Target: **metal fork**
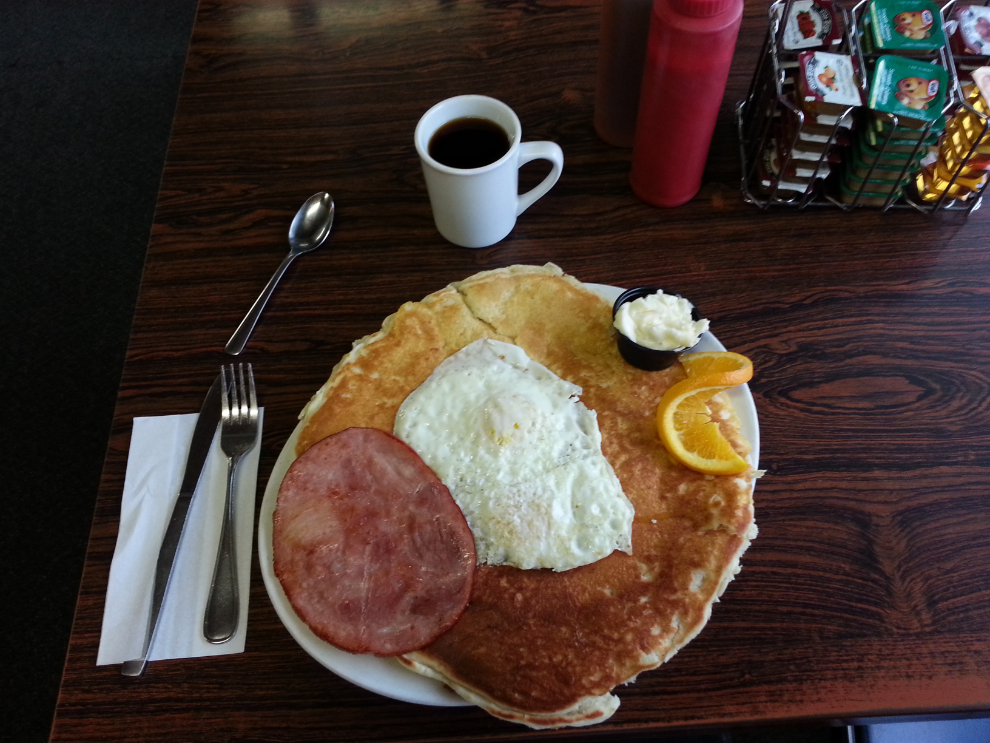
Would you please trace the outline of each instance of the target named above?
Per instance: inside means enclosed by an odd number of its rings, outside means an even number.
[[[210,643],[219,644],[228,641],[236,632],[239,616],[239,594],[234,539],[234,503],[233,486],[235,470],[241,457],[255,446],[258,432],[258,410],[252,366],[247,363],[247,375],[243,363],[238,365],[237,376],[233,364],[221,368],[222,385],[221,426],[220,444],[228,462],[225,507],[220,543],[204,619],[204,636]]]

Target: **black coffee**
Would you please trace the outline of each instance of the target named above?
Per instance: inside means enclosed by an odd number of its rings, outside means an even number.
[[[476,117],[463,117],[448,122],[440,127],[432,136],[428,145],[429,155],[438,162],[449,167],[461,169],[469,169],[482,167],[497,161],[508,152],[510,146],[509,137],[499,125],[487,119]]]

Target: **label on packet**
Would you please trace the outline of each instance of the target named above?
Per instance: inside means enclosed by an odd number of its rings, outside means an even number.
[[[835,9],[831,0],[793,0],[790,13],[784,25],[782,40],[782,45],[785,50],[817,48],[837,43],[841,38],[839,31]],[[779,20],[787,2],[782,2],[774,7],[775,17]]]
[[[891,55],[878,57],[871,87],[868,105],[872,109],[923,122],[933,122],[940,118],[942,109],[945,105],[948,86],[948,77],[944,68],[927,62]]]
[[[877,51],[895,51],[923,53],[938,50],[946,44],[939,7],[933,0],[871,0],[869,12],[873,41]]]
[[[862,97],[856,81],[856,69],[851,56],[822,52],[804,52],[799,57],[801,73],[799,81],[802,108],[811,113],[840,114],[848,107],[862,105]]]
[[[953,37],[954,50],[960,54],[990,55],[990,7],[980,6],[956,6],[952,18],[958,25]]]

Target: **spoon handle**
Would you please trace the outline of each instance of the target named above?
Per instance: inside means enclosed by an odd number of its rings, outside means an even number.
[[[242,352],[267,302],[271,296],[277,284],[296,255],[290,252],[283,261],[251,307],[244,318],[226,344],[225,350],[228,354],[236,356]]]

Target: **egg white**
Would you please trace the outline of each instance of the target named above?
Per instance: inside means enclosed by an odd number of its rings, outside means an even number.
[[[484,339],[476,341],[439,364],[429,378],[406,399],[398,411],[394,432],[422,457],[449,489],[474,533],[479,563],[512,565],[523,569],[546,568],[562,571],[593,562],[618,549],[630,553],[633,509],[603,452],[596,414],[578,400],[582,388],[558,377],[515,345]]]

